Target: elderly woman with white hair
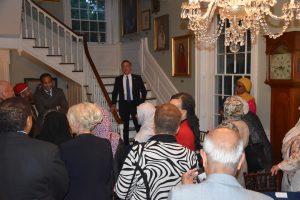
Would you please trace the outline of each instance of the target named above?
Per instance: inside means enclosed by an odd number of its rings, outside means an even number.
[[[84,200],[101,199],[105,200],[112,199],[112,177],[113,159],[111,146],[108,140],[94,136],[91,131],[96,125],[102,121],[103,117],[100,108],[94,104],[85,102],[72,106],[68,111],[67,116],[72,132],[76,134],[77,137],[61,145],[61,150],[62,158],[66,165],[69,175],[70,182],[69,186],[69,190],[65,198],[68,200]]]

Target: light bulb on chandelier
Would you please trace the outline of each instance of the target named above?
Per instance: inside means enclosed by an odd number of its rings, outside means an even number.
[[[218,38],[221,34],[225,26],[227,27],[225,30],[225,39],[224,44],[230,47],[230,50],[235,53],[239,51],[239,48],[245,44],[245,33],[249,30],[251,34],[251,41],[253,42],[261,30],[271,38],[276,38],[282,35],[287,29],[290,24],[295,18],[300,20],[300,3],[293,0],[289,0],[289,2],[283,3],[281,16],[275,15],[272,11],[277,4],[277,0],[190,0],[187,2],[183,2],[181,8],[182,9],[181,18],[188,18],[189,20],[188,28],[195,33],[196,40],[208,43],[215,43]],[[267,22],[267,18],[282,21],[283,25],[278,33],[273,33],[270,29]],[[215,12],[218,12],[220,17],[217,27],[214,33],[209,32]]]

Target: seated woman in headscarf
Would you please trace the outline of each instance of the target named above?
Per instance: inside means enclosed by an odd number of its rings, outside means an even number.
[[[255,99],[254,97],[250,95],[250,93],[252,86],[251,80],[247,78],[241,78],[237,81],[236,90],[236,94],[241,97],[247,102],[249,106],[249,110],[254,113],[256,113],[256,106]]]
[[[249,138],[249,129],[247,125],[244,121],[241,120],[244,114],[243,107],[243,103],[239,98],[235,96],[231,96],[226,99],[224,103],[224,119],[222,123],[220,126],[223,127],[225,126],[221,125],[224,123],[228,123],[229,122],[235,125],[238,130],[238,132],[242,138],[244,150],[248,144]],[[244,172],[248,172],[247,168],[247,164],[245,160],[240,170],[237,174],[236,176],[239,182],[243,187],[244,185],[244,179],[243,174]]]
[[[50,142],[54,144],[59,145],[71,139],[72,139],[70,131],[69,124],[67,119],[66,114],[63,113],[55,110],[51,110],[47,112],[46,112],[44,117],[43,124],[40,134],[37,135],[36,138],[42,140]]]
[[[284,191],[299,192],[300,190],[300,118],[297,123],[285,136],[283,140],[282,147],[282,153],[283,161],[282,161],[276,165],[273,166],[271,170],[272,174],[272,175],[276,175],[280,169],[281,170],[283,171],[282,187],[281,190]]]
[[[154,123],[155,107],[150,103],[146,102],[141,104],[137,107],[137,118],[138,122],[141,126],[141,127],[134,139],[138,142],[141,143],[147,142],[149,138],[150,138],[155,135],[154,130]]]

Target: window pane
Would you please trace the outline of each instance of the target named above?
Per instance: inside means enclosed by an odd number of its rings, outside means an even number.
[[[223,74],[224,72],[224,55],[218,55],[217,64],[217,74]]]
[[[98,33],[92,32],[90,34],[90,42],[98,42],[97,37]]]
[[[98,20],[105,20],[105,12],[103,11],[98,11]]]
[[[71,0],[71,7],[74,8],[79,8],[79,1],[77,0]]]
[[[72,29],[76,31],[80,31],[80,21],[74,20],[72,20]]]
[[[84,31],[89,31],[89,22],[87,21],[81,21],[81,30]]]
[[[230,76],[224,76],[224,95],[232,95],[232,77]]]
[[[221,36],[220,34],[220,37],[218,39],[218,53],[224,53],[224,48],[225,50],[224,46],[225,48],[224,43],[225,37],[223,33]]]
[[[222,76],[216,76],[215,81],[215,93],[218,94],[222,94]]]
[[[240,74],[244,74],[245,72],[245,54],[243,53],[240,53],[236,54],[236,73]]]
[[[92,20],[97,20],[97,12],[95,11],[90,10],[89,13],[89,19]]]
[[[94,31],[97,32],[98,30],[97,26],[97,22],[90,22],[90,31]]]
[[[100,32],[105,32],[106,30],[106,23],[104,22],[100,22],[98,23],[99,31]]]
[[[226,57],[226,74],[230,74],[234,73],[234,54],[227,54]]]
[[[247,33],[247,51],[251,51],[251,42],[252,44],[251,39],[251,35],[249,30]]]
[[[88,8],[88,2],[87,4],[86,0],[80,0],[80,8],[86,8],[84,9]]]
[[[71,18],[74,19],[80,19],[79,13],[79,9],[72,9],[71,14]]]
[[[86,10],[80,10],[80,19],[88,19],[88,11]]]
[[[251,72],[251,53],[247,53],[247,74],[250,74]]]
[[[103,42],[107,41],[106,40],[106,33],[100,33],[101,39],[100,41]]]

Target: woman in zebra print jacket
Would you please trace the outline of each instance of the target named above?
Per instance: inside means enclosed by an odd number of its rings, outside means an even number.
[[[181,119],[181,113],[173,104],[163,104],[156,109],[154,120],[156,135],[150,138],[147,143],[134,146],[128,155],[124,163],[115,188],[117,195],[122,199],[137,199],[158,200],[167,199],[169,191],[180,182],[181,174],[196,166],[196,158],[194,152],[179,144],[176,141],[175,135],[178,129]]]

